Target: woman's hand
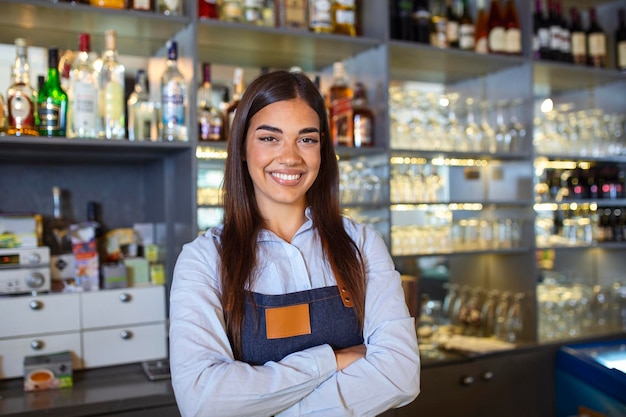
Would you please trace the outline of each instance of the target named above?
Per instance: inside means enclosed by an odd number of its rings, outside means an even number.
[[[334,351],[336,359],[337,365],[337,369],[340,371],[347,367],[354,362],[359,359],[365,357],[366,353],[366,348],[364,344],[361,344],[338,350]]]

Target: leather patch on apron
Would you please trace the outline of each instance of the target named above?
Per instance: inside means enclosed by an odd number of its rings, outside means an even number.
[[[277,339],[303,335],[311,334],[311,327],[309,311],[309,303],[281,307],[271,308],[265,309],[266,327],[266,334],[268,339]]]

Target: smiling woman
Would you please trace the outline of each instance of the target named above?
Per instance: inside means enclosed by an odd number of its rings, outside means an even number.
[[[236,113],[228,145],[224,185],[224,223],[185,245],[176,264],[170,299],[170,359],[174,391],[182,416],[288,416],[317,414],[327,416],[372,416],[414,400],[419,391],[419,361],[414,320],[408,313],[400,278],[382,238],[371,228],[342,217],[339,204],[339,174],[323,98],[313,83],[303,74],[279,71],[260,76],[248,86]]]

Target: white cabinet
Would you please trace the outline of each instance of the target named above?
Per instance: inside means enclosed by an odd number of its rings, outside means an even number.
[[[163,358],[167,356],[167,337],[165,303],[165,289],[162,285],[72,294],[51,294],[0,299],[0,315],[3,319],[0,323],[0,378],[20,377],[23,373],[23,360],[25,356],[47,354],[66,350],[71,351],[74,369],[98,367]]]

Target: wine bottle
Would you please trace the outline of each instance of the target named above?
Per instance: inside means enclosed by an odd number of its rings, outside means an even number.
[[[581,17],[579,11],[574,7],[570,8],[571,29],[571,44],[572,62],[576,65],[587,65],[587,59],[586,34],[582,26]]]
[[[503,16],[500,6],[500,0],[491,0],[490,9],[487,22],[488,36],[488,49],[489,53],[500,54],[505,52],[505,28]]]
[[[166,141],[187,141],[188,139],[186,124],[186,115],[187,91],[186,82],[178,67],[177,41],[167,41],[167,55],[166,68],[161,77],[161,101],[162,123],[162,139]]]
[[[127,100],[128,122],[128,132],[129,140],[134,141],[144,141],[146,140],[155,141],[159,138],[158,131],[158,118],[154,103],[150,99],[148,89],[147,75],[145,70],[139,69],[136,73],[134,88]]]
[[[622,72],[626,72],[626,36],[625,9],[621,8],[618,11],[618,26],[615,32],[615,46],[616,66],[618,70]]]
[[[37,92],[30,84],[30,69],[27,52],[27,44],[25,38],[18,38],[15,40],[16,52],[16,57],[14,63],[12,72],[13,76],[13,82],[7,91],[8,121],[8,125],[7,134],[19,136],[25,135],[32,136],[38,136],[36,104],[38,100],[37,96]]]
[[[431,7],[431,35],[430,44],[439,48],[448,48],[447,27],[448,20],[446,16],[445,6],[442,0],[435,0],[435,3]]]
[[[99,109],[99,122],[98,135],[101,138],[112,139],[124,139],[126,135],[125,120],[125,66],[119,61],[116,43],[117,41],[115,30],[107,30],[105,33],[105,49],[102,55],[99,73]]]
[[[533,41],[533,57],[536,59],[549,59],[550,43],[550,33],[548,20],[542,8],[542,0],[535,0],[535,10],[533,16],[533,28],[534,32]]]
[[[589,9],[590,23],[587,32],[587,37],[588,65],[595,67],[606,67],[606,36],[604,31],[598,22],[597,18],[596,9],[593,7]]]
[[[90,55],[90,35],[82,32],[79,36],[79,51],[73,62],[70,71],[69,81],[68,130],[68,137],[94,138],[98,138],[98,75]]]
[[[459,20],[459,48],[463,50],[474,50],[475,44],[475,28],[473,20],[469,10],[468,4],[468,0],[462,0],[462,11],[461,16]]]
[[[485,0],[477,0],[477,5],[478,9],[475,27],[475,52],[485,54],[489,52],[488,47],[488,34],[489,34],[487,22],[488,18],[484,3]]]
[[[48,49],[48,71],[47,78],[38,95],[39,134],[42,136],[65,136],[66,134],[68,97],[66,93],[61,87],[58,67],[59,57],[59,52],[58,48],[54,47]]]
[[[204,63],[202,66],[202,73],[203,77],[202,82],[197,92],[198,112],[199,136],[199,140],[204,141],[217,141],[224,140],[223,127],[222,125],[223,121],[220,114],[213,104],[213,90],[211,80],[211,63]]]
[[[505,27],[505,33],[504,52],[511,55],[520,55],[522,51],[521,29],[518,12],[514,0],[506,0],[504,17]]]
[[[556,0],[548,0],[549,16],[548,20],[550,36],[549,47],[550,49],[548,55],[550,60],[554,60],[557,61],[561,60],[561,32],[562,30],[561,25],[561,21],[557,13],[556,6]]]
[[[560,21],[561,32],[560,47],[560,60],[564,62],[570,63],[572,62],[571,39],[571,29],[563,14],[562,8],[560,0],[556,0],[556,5],[557,15]]]
[[[410,39],[422,44],[430,44],[430,24],[431,16],[425,0],[416,0],[413,7],[412,20],[412,27]]]
[[[446,20],[447,18],[446,34],[448,46],[452,48],[459,48],[459,18],[456,13],[453,7],[453,0],[446,0]]]

